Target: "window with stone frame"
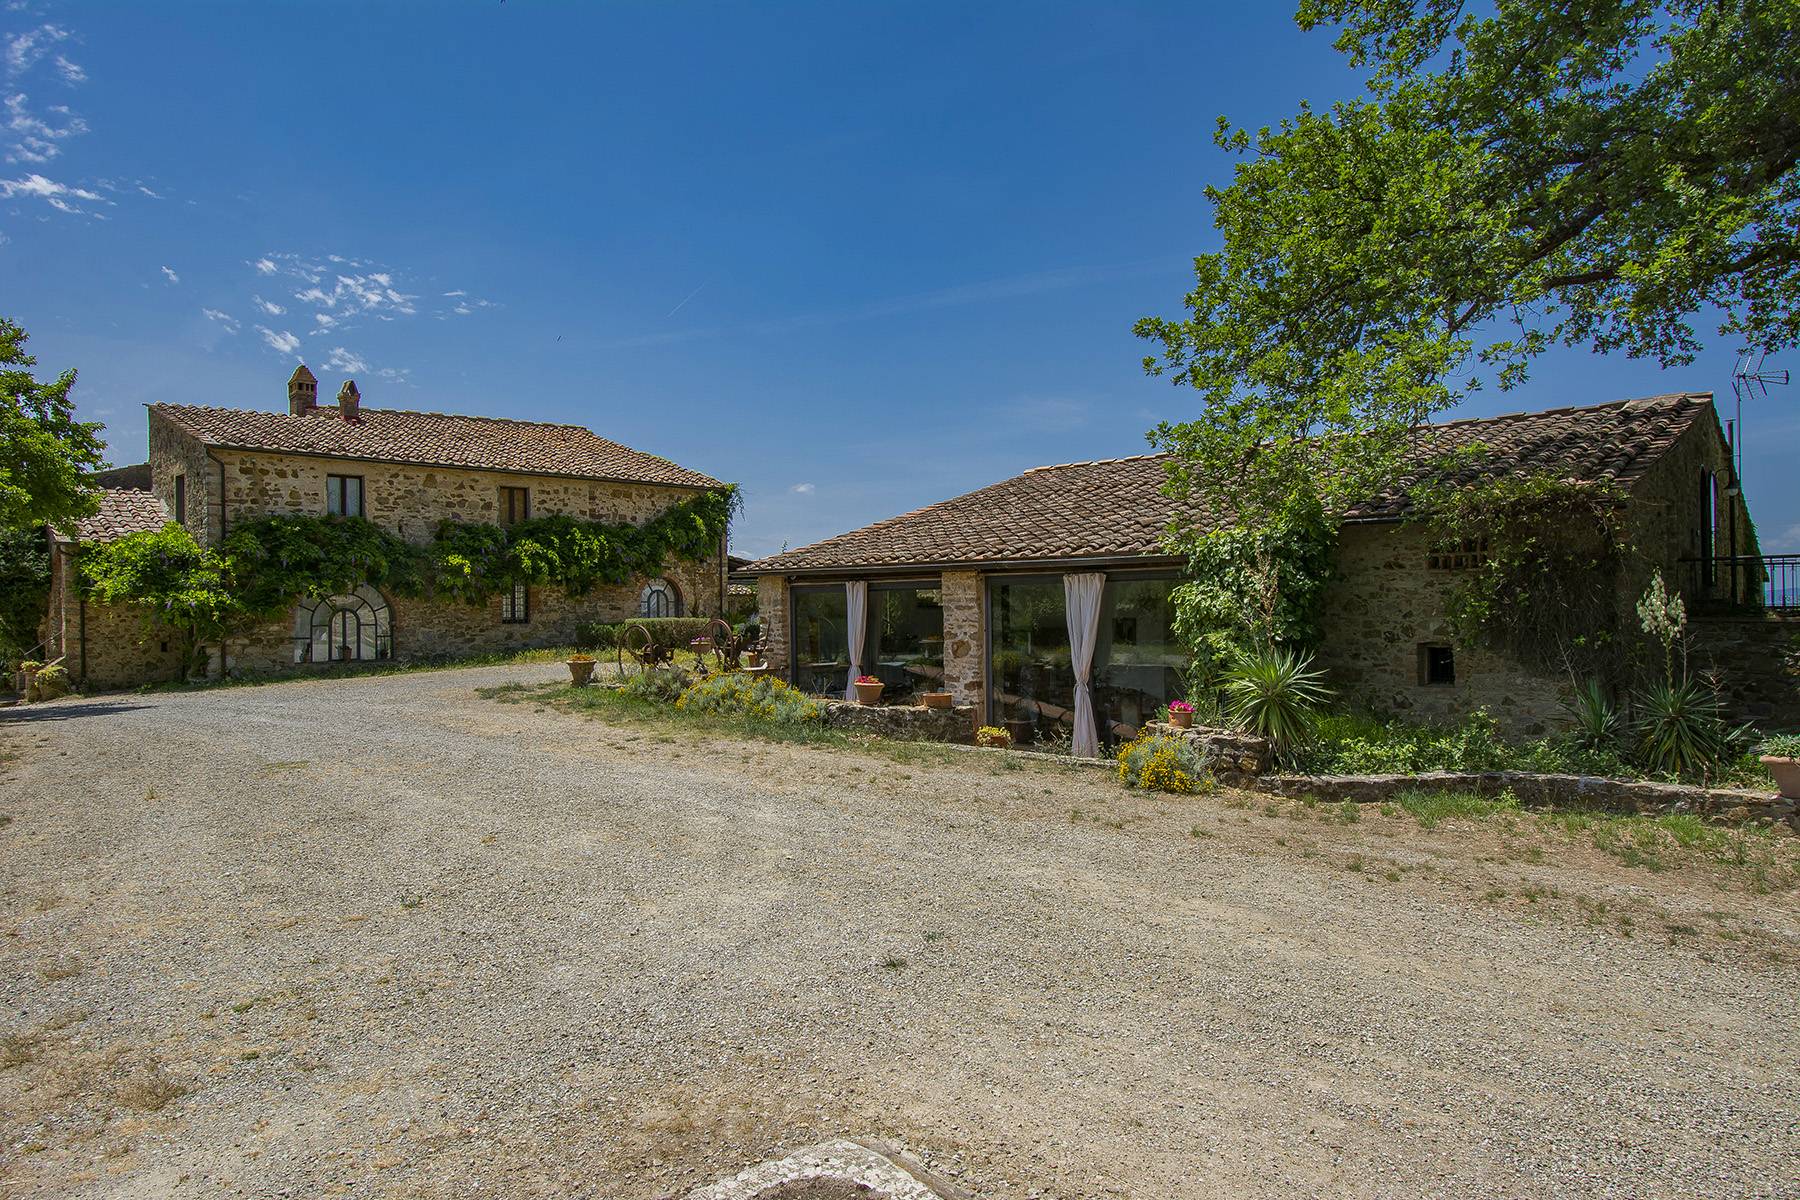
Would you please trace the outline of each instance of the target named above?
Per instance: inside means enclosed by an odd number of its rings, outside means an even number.
[[[530,518],[530,493],[528,488],[523,487],[501,486],[499,490],[499,524],[506,528]]]
[[[363,477],[343,475],[327,474],[326,482],[327,515],[359,517],[364,516],[364,500]]]
[[[671,581],[665,578],[652,580],[642,589],[639,599],[639,616],[647,618],[678,617],[682,615],[679,591]]]
[[[1463,570],[1479,568],[1487,564],[1488,542],[1485,537],[1462,539],[1434,546],[1428,554],[1428,568],[1432,570]]]
[[[506,624],[521,624],[529,622],[530,594],[528,585],[522,582],[513,584],[501,597],[501,623]]]
[[[1418,648],[1419,686],[1452,686],[1456,681],[1454,651],[1451,646],[1442,644],[1421,644]]]

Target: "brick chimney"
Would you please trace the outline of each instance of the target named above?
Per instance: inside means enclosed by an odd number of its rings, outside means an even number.
[[[305,365],[301,364],[294,371],[288,382],[289,413],[293,416],[306,416],[316,407],[317,383],[316,378]]]
[[[347,380],[340,389],[337,398],[340,417],[346,422],[356,422],[360,417],[360,394],[354,380]]]

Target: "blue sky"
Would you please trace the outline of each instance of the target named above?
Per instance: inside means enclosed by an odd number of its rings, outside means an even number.
[[[282,408],[285,376],[302,356],[330,394],[353,374],[368,404],[568,421],[743,485],[747,504],[733,548],[757,556],[845,530],[1046,463],[1143,452],[1147,427],[1195,411],[1193,396],[1142,374],[1134,318],[1178,312],[1193,255],[1217,247],[1203,186],[1228,181],[1232,161],[1209,142],[1216,114],[1253,126],[1356,89],[1327,35],[1297,32],[1284,5],[753,5],[483,3],[51,4],[0,4],[5,110],[0,115],[0,310],[27,326],[43,371],[78,366],[80,411],[107,424],[116,462],[141,460],[148,401]],[[1719,341],[1689,369],[1558,351],[1523,389],[1480,397],[1465,416],[1694,388],[1728,395],[1733,346]],[[1787,389],[1747,411],[1746,486],[1767,550],[1800,549],[1800,476],[1782,468],[1800,442],[1800,389]]]

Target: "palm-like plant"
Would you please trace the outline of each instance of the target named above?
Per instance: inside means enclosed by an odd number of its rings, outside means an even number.
[[[1638,695],[1639,718],[1636,725],[1640,753],[1647,767],[1672,776],[1708,778],[1739,751],[1747,730],[1730,728],[1723,719],[1717,698],[1697,681],[1684,679],[1651,684]]]
[[[1577,743],[1585,749],[1595,751],[1606,750],[1614,745],[1622,729],[1622,717],[1599,680],[1590,678],[1575,685],[1572,699],[1564,705],[1575,721],[1574,732]]]
[[[1227,714],[1241,727],[1268,739],[1284,758],[1311,736],[1320,708],[1333,693],[1322,684],[1323,672],[1313,667],[1313,658],[1281,647],[1243,653],[1224,678],[1220,689]]]

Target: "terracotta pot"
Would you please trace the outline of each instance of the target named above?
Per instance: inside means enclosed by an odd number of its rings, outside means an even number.
[[[950,692],[926,692],[921,698],[925,708],[937,710],[950,710],[953,706],[953,698]]]
[[[1800,799],[1800,758],[1773,756],[1762,756],[1760,760],[1775,779],[1780,796],[1787,799]]]
[[[1191,728],[1194,716],[1193,711],[1186,711],[1170,710],[1168,714],[1169,723],[1177,728],[1186,729]]]
[[[565,660],[570,672],[573,686],[585,686],[590,683],[596,664],[595,660]]]
[[[881,682],[870,683],[857,682],[853,684],[858,703],[867,706],[875,705],[879,703],[884,686]]]

